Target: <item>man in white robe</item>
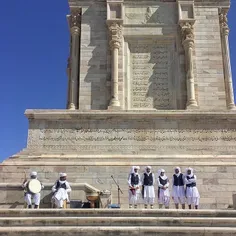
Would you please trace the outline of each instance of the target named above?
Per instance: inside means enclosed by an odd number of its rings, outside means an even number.
[[[134,204],[134,208],[137,208],[138,201],[139,199],[141,183],[141,179],[139,174],[138,171],[141,168],[138,166],[133,166],[131,169],[131,171],[128,178],[129,190],[129,208],[132,208]]]
[[[34,208],[37,209],[38,209],[40,204],[40,199],[41,195],[39,191],[39,193],[34,193],[30,192],[29,188],[28,187],[30,180],[35,179],[37,179],[37,172],[34,171],[30,173],[30,178],[29,180],[25,179],[22,185],[22,188],[24,188],[25,194],[24,199],[27,204],[27,208],[32,208],[32,200],[33,198]],[[42,189],[45,187],[41,184]]]
[[[183,205],[182,206],[182,209],[185,209],[185,187],[184,189],[185,182],[185,178],[184,174],[181,173],[181,171],[180,167],[175,167],[174,172],[175,172],[172,179],[172,198],[175,204],[176,209],[179,209],[179,204]]]
[[[164,205],[167,210],[169,207],[170,200],[169,185],[169,180],[165,173],[165,171],[166,170],[162,169],[158,171],[157,183],[158,185],[158,198],[159,208],[161,209],[163,206]]]
[[[193,173],[193,169],[191,168],[187,168],[186,171],[185,181],[186,185],[186,193],[187,203],[189,207],[190,210],[191,208],[191,206],[194,205],[195,209],[198,209],[200,196],[199,192],[196,186],[197,177]]]
[[[155,192],[154,187],[155,179],[154,175],[151,171],[151,166],[147,166],[146,169],[147,170],[143,173],[141,181],[143,186],[143,190],[144,206],[146,210],[149,204],[150,206],[150,208],[153,209],[153,207],[155,199]]]
[[[69,202],[69,198],[68,193],[71,192],[71,188],[69,184],[66,179],[67,175],[66,173],[60,173],[60,178],[56,182],[52,188],[52,190],[54,194],[52,198],[53,202],[54,201],[57,208],[63,208],[63,203],[66,199],[67,202]]]

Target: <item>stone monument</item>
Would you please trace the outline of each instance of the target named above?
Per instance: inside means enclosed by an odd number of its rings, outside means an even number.
[[[17,201],[19,206],[21,201],[12,189],[6,190],[17,178],[20,182],[24,177],[24,171],[37,170],[43,183],[52,183],[61,171],[67,172],[69,181],[74,184],[82,182],[90,184],[98,189],[111,191],[113,202],[117,202],[117,189],[110,176],[113,175],[119,183],[124,193],[121,197],[121,207],[128,207],[127,176],[132,165],[140,165],[143,171],[145,165],[151,165],[155,174],[159,168],[163,167],[171,178],[174,166],[180,166],[184,171],[187,166],[193,167],[198,177],[198,186],[201,196],[200,208],[228,208],[232,203],[232,196],[236,189],[235,181],[236,173],[236,115],[230,63],[230,57],[228,37],[229,31],[227,16],[230,5],[230,0],[102,0],[69,0],[70,13],[67,17],[70,31],[70,53],[67,70],[68,76],[68,89],[67,110],[26,110],[25,114],[29,121],[29,126],[27,147],[1,164],[0,178],[2,183],[0,201],[3,207],[13,206]]]

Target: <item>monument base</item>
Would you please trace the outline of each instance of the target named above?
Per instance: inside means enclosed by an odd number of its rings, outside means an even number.
[[[114,176],[124,193],[121,197],[121,208],[128,208],[128,192],[127,179],[132,165],[140,165],[142,174],[146,165],[151,165],[155,176],[159,168],[164,168],[169,178],[172,178],[174,166],[181,166],[183,173],[187,167],[192,166],[198,179],[197,184],[201,195],[200,208],[218,208],[223,209],[231,207],[233,194],[236,190],[235,180],[236,166],[236,148],[235,144],[236,136],[236,112],[167,111],[146,113],[142,111],[116,111],[112,112],[100,111],[86,112],[62,110],[29,110],[25,112],[29,120],[29,131],[27,148],[3,162],[1,166],[0,181],[4,183],[24,182],[24,171],[29,172],[35,169],[39,174],[39,179],[44,183],[53,183],[58,177],[58,172],[68,172],[68,182],[73,184],[82,183],[88,183],[101,191],[110,190],[112,195],[111,203],[117,203],[117,188],[110,176]],[[2,190],[0,202],[6,207],[15,207],[23,198],[21,193],[17,194],[10,191]]]

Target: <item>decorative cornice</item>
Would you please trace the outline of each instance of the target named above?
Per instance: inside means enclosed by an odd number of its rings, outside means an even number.
[[[185,110],[161,111],[150,111],[146,110],[142,111],[141,110],[137,111],[99,111],[101,110],[93,111],[81,111],[77,110],[73,111],[69,110],[25,110],[25,114],[28,119],[49,120],[66,120],[89,119],[108,119],[113,118],[138,119],[164,119],[162,118],[171,119],[203,119],[208,120],[206,119],[219,120],[236,120],[236,111],[208,111],[210,112],[204,111],[189,111]]]

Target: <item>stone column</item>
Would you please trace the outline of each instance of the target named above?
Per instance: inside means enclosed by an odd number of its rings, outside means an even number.
[[[69,21],[71,37],[71,52],[69,62],[70,73],[69,78],[69,93],[68,97],[69,97],[68,105],[68,109],[73,110],[77,109],[78,108],[79,84],[79,61],[80,41],[80,35],[81,29],[80,31],[81,23],[81,10],[79,7],[78,9],[74,9],[71,11],[71,15],[69,15]]]
[[[219,16],[221,30],[222,48],[223,53],[224,73],[225,82],[226,92],[227,108],[230,110],[235,109],[234,93],[233,88],[232,77],[231,64],[230,59],[229,40],[228,41],[229,31],[228,21],[227,17],[228,9],[220,9]]]
[[[111,101],[110,99],[109,109],[118,108],[120,108],[120,104],[118,92],[118,72],[119,58],[118,53],[119,55],[119,50],[121,46],[122,31],[122,27],[121,24],[114,22],[108,23],[110,38],[110,43],[109,43],[111,51],[112,59],[112,63],[111,80],[112,84],[111,85]]]
[[[198,108],[198,106],[195,95],[195,87],[194,82],[195,84],[194,78],[193,59],[194,38],[193,27],[193,23],[185,22],[180,24],[182,33],[182,43],[185,51],[186,65],[187,93],[187,100],[186,109],[191,109]]]

